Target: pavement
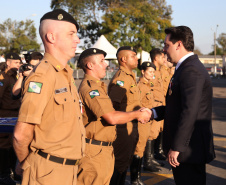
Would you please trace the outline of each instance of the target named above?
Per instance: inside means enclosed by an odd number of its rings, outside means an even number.
[[[213,89],[213,109],[212,113],[213,119],[212,123],[213,127],[214,137],[214,142],[216,157],[211,163],[207,164],[207,185],[226,185],[226,79],[212,79]],[[143,182],[147,185],[175,185],[175,184],[170,166],[166,161],[162,161],[165,163],[165,167],[161,167],[162,171],[158,173],[153,173],[146,171],[142,170],[142,174],[141,174]],[[130,172],[128,171],[125,185],[130,185]],[[81,81],[79,80],[74,81],[78,88]],[[107,83],[109,81],[104,81]]]

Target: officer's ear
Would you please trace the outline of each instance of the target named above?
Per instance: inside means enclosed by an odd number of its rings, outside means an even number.
[[[7,66],[10,66],[11,62],[10,60],[7,60],[6,63]]]
[[[46,40],[51,43],[52,43],[52,44],[56,42],[56,34],[52,32],[48,32],[45,37],[46,37]]]
[[[126,63],[127,61],[127,57],[126,56],[122,56],[121,61],[122,63]]]
[[[144,70],[141,70],[142,75],[144,76]]]
[[[90,70],[94,69],[93,68],[93,62],[87,62],[86,64],[86,68]]]

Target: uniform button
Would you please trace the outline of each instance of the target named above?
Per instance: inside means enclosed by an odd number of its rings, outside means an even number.
[[[66,97],[64,100],[66,101]]]

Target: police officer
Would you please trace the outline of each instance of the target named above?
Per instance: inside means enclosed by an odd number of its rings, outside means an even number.
[[[142,185],[144,184],[141,179],[141,165],[146,145],[146,143],[150,135],[151,127],[152,127],[151,123],[153,122],[149,122],[146,124],[138,124],[138,127],[139,139],[137,143],[133,159],[133,161],[130,167],[131,179],[131,184],[136,185]],[[138,68],[141,70],[142,76],[139,80],[138,85],[139,88],[141,93],[141,102],[142,106],[149,108],[152,108],[153,106],[154,101],[153,92],[151,88],[151,85],[150,80],[152,80],[154,76],[155,70],[156,68],[154,64],[150,62],[143,62],[141,66]],[[139,159],[141,160],[136,160]]]
[[[78,184],[81,185],[85,184],[86,185],[105,185],[109,184],[114,168],[114,157],[112,143],[116,137],[116,131],[115,124],[124,124],[129,121],[136,119],[139,119],[149,121],[150,117],[149,113],[144,111],[139,110],[131,112],[123,112],[115,111],[112,104],[111,100],[107,93],[107,89],[105,83],[100,81],[106,74],[106,69],[107,65],[105,61],[106,52],[102,50],[95,48],[91,48],[82,52],[80,56],[78,61],[80,66],[84,70],[85,74],[84,78],[80,85],[79,90],[79,94],[84,107],[83,108],[83,121],[86,131],[86,146],[85,155],[82,159],[79,166],[78,177]]]
[[[167,55],[163,53],[164,57],[163,60],[164,58],[164,62],[161,68],[160,67],[160,72],[162,77],[163,85],[164,95],[165,97],[168,89],[168,88],[171,77],[171,75],[170,68],[171,68],[173,64],[167,61]]]
[[[0,117],[17,117],[21,103],[20,100],[13,100],[12,97],[12,90],[13,86],[17,80],[17,72],[20,66],[21,59],[20,58],[18,54],[14,53],[9,53],[7,54],[6,55],[6,64],[7,66],[5,71],[0,74]],[[1,133],[0,136],[0,184],[16,184],[10,177],[10,172],[11,174],[10,168],[14,171],[16,161],[16,157],[12,147],[12,134],[5,133]]]
[[[119,111],[123,111],[128,112],[136,110],[141,107],[140,96],[140,91],[136,83],[135,74],[131,71],[136,68],[138,64],[137,54],[135,48],[128,46],[124,46],[119,48],[116,55],[120,68],[116,73],[109,84],[108,92],[111,99],[113,103],[114,108]],[[117,138],[113,144],[115,157],[115,167],[113,175],[111,181],[110,185],[124,184],[126,176],[127,169],[133,159],[134,153],[138,139],[138,130],[137,126],[138,122],[136,119],[123,125],[117,125]],[[138,158],[133,160],[138,161],[142,159]]]
[[[22,84],[26,77],[29,76],[29,75],[34,67],[42,60],[43,56],[40,52],[34,52],[31,54],[29,54],[29,57],[28,64],[26,64],[22,65],[19,69],[19,76],[17,81],[13,87],[12,92],[14,100],[15,99],[17,99],[21,97],[21,92]],[[26,69],[23,68],[23,66],[26,66]]]
[[[45,48],[44,58],[36,68],[31,72],[30,76],[26,79],[22,93],[22,103],[19,114],[17,123],[14,132],[14,148],[23,170],[23,176],[22,185],[33,184],[47,185],[45,184],[63,185],[61,184],[73,185],[77,184],[77,172],[78,168],[77,164],[82,157],[84,152],[85,142],[85,130],[82,121],[82,117],[79,104],[79,98],[72,75],[73,71],[66,63],[74,56],[77,45],[80,41],[77,35],[78,25],[74,18],[64,10],[58,9],[47,13],[41,18],[39,31]]]

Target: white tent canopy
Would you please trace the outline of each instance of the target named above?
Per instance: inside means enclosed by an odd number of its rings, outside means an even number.
[[[143,50],[137,54],[137,56],[140,60],[141,58],[141,63],[142,63],[146,61],[152,62],[151,61],[150,54],[147,52]]]
[[[106,52],[107,54],[105,58],[106,59],[116,59],[116,55],[117,49],[106,39],[104,35],[101,35],[101,36],[97,41],[91,48],[97,48],[102,50]]]

